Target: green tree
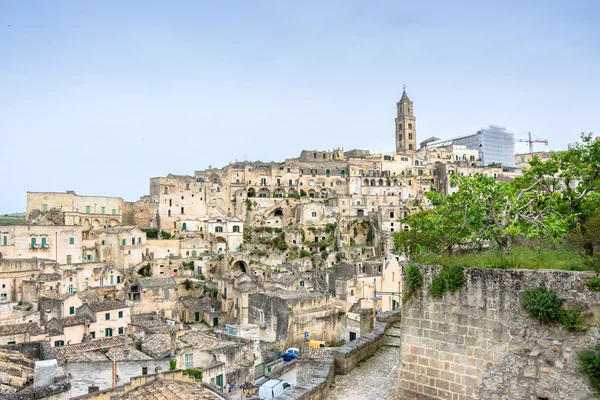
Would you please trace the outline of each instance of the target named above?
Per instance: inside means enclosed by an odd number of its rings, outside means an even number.
[[[582,242],[582,247],[586,254],[592,256],[595,236],[588,233],[590,227],[585,223],[594,216],[600,206],[600,140],[596,139],[590,134],[581,134],[581,142],[570,144],[567,150],[552,153],[548,160],[542,161],[535,156],[521,180],[526,184],[538,183],[544,195],[557,195],[560,200],[560,211],[575,232],[580,235]]]

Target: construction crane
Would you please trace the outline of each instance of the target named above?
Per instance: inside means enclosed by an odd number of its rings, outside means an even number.
[[[548,140],[544,140],[532,139],[532,135],[531,132],[527,132],[528,134],[528,139],[518,139],[514,141],[517,142],[524,142],[529,144],[529,152],[532,153],[533,153],[533,143],[543,143],[547,146],[548,144]]]

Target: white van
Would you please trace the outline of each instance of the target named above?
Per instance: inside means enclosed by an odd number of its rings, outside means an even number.
[[[270,379],[262,384],[259,388],[259,400],[266,400],[274,398],[280,394],[291,386],[288,382],[278,379]]]

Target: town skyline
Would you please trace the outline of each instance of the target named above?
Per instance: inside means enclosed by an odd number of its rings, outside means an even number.
[[[78,193],[116,196],[133,201],[148,192],[148,178],[169,174],[188,174],[212,166],[221,167],[236,160],[283,161],[306,149],[360,148],[375,152],[394,151],[394,105],[400,97],[404,83],[418,105],[414,110],[420,125],[420,137],[448,138],[472,132],[490,124],[502,125],[517,134],[531,131],[536,137],[549,140],[549,146],[535,145],[534,150],[561,149],[578,139],[580,132],[600,132],[596,116],[598,79],[592,68],[598,61],[597,29],[590,17],[598,7],[590,2],[580,2],[566,10],[559,2],[548,3],[545,9],[525,5],[517,11],[509,6],[476,5],[467,13],[434,3],[435,7],[386,4],[367,9],[356,4],[294,8],[286,6],[251,9],[240,5],[227,12],[219,6],[183,3],[176,10],[150,5],[142,12],[131,6],[114,9],[59,3],[52,6],[0,5],[3,25],[0,46],[6,60],[0,84],[3,89],[0,105],[7,116],[0,121],[0,135],[6,148],[27,149],[28,163],[19,152],[4,152],[4,161],[15,168],[4,179],[17,192],[74,190]],[[0,214],[24,211],[24,195],[0,199]],[[527,152],[526,144],[515,144],[517,152]],[[125,19],[137,29],[129,30]]]

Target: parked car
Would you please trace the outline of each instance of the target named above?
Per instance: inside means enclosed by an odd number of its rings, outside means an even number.
[[[297,348],[288,348],[286,352],[282,355],[282,359],[286,362],[288,362],[294,359],[297,359],[299,355],[299,349]]]
[[[266,400],[274,398],[283,392],[291,386],[288,382],[278,379],[270,379],[262,384],[259,388],[258,394],[260,400]]]
[[[309,345],[312,348],[318,348],[325,347],[329,347],[329,345],[327,342],[314,340],[310,340]]]

